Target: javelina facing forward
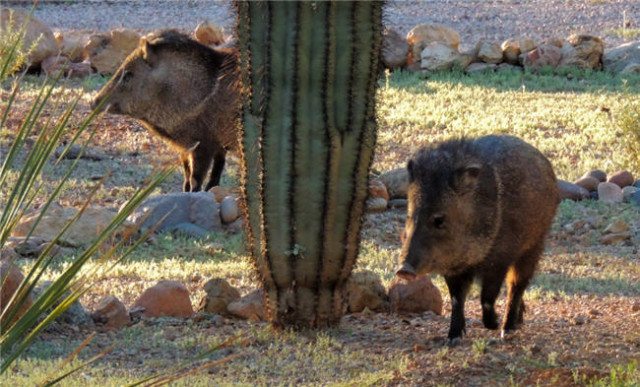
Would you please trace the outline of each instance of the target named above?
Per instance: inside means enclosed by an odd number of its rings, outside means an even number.
[[[183,191],[199,191],[213,162],[207,189],[218,184],[224,167],[226,151],[237,149],[237,137],[234,120],[238,111],[237,56],[233,51],[211,49],[172,29],[148,35],[141,39],[139,47],[129,56],[93,101],[94,107],[102,103],[107,112],[126,115],[140,120],[153,133],[161,137],[179,151],[185,177]]]
[[[465,330],[464,305],[467,293],[475,276],[481,281],[481,300],[484,326],[489,329],[498,329],[494,304],[506,276],[508,285],[508,301],[502,328],[504,333],[514,330],[523,320],[524,304],[521,297],[533,275],[543,249],[545,237],[555,215],[559,199],[555,174],[549,161],[536,149],[518,138],[507,136],[488,136],[475,139],[450,140],[434,147],[420,149],[408,162],[409,184],[408,198],[409,204],[401,256],[402,266],[397,275],[408,280],[424,273],[438,273],[444,276],[450,293],[452,308],[451,322],[448,337],[450,343],[457,343]]]

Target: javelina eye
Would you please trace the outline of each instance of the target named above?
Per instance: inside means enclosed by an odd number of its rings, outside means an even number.
[[[432,219],[433,221],[433,226],[438,229],[444,229],[445,227],[445,216],[443,215],[434,215]]]
[[[124,72],[124,73],[122,77],[122,81],[125,82],[129,81],[133,76],[133,74],[134,73],[126,71],[128,72]]]

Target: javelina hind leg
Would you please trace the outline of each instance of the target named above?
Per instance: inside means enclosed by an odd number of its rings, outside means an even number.
[[[520,258],[510,269],[507,276],[508,290],[507,304],[502,331],[503,336],[516,329],[523,321],[523,314],[525,307],[522,298],[525,290],[534,274],[538,260],[544,246],[541,245],[534,248]]]
[[[450,329],[448,335],[448,341],[450,345],[457,345],[459,342],[465,329],[464,305],[468,291],[473,280],[473,271],[469,270],[459,275],[451,276],[445,276],[445,280],[447,284],[450,294],[452,307]]]
[[[190,192],[190,188],[191,186],[190,182],[191,178],[191,172],[190,159],[188,154],[186,153],[181,153],[180,156],[180,160],[183,167],[184,176],[183,191],[184,192]]]
[[[481,301],[483,316],[483,324],[488,329],[494,330],[498,328],[497,318],[494,307],[495,302],[500,292],[501,287],[506,275],[507,268],[491,268],[491,270],[487,270],[483,275],[482,280]]]
[[[213,166],[211,170],[210,178],[206,188],[207,192],[211,188],[218,185],[220,181],[223,170],[224,169],[226,152],[224,149],[219,149],[216,153],[213,159]]]

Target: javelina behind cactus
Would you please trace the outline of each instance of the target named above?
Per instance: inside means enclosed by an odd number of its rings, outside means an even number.
[[[238,2],[238,33],[243,85],[242,142],[244,193],[246,198],[252,256],[264,287],[271,321],[274,326],[322,327],[336,324],[342,315],[344,287],[357,257],[360,228],[367,188],[367,181],[375,144],[375,92],[381,36],[381,2],[279,2]]]
[[[523,319],[524,305],[522,298],[524,291],[533,275],[544,246],[545,237],[555,215],[559,199],[556,180],[551,164],[538,150],[518,138],[507,136],[488,136],[473,140],[465,139],[448,141],[434,147],[421,149],[408,162],[409,181],[409,205],[401,257],[402,267],[396,275],[408,279],[424,273],[438,273],[444,275],[451,296],[452,314],[448,339],[455,344],[465,331],[464,308],[465,298],[474,277],[478,277],[482,285],[481,298],[484,326],[490,329],[498,329],[494,304],[506,276],[508,285],[508,299],[502,332],[514,330]]]
[[[139,47],[130,55],[94,99],[93,106],[102,104],[108,113],[121,114],[138,119],[153,133],[161,137],[179,151],[185,177],[183,191],[199,191],[203,185],[210,167],[211,171],[206,189],[219,184],[227,151],[237,149],[236,117],[239,110],[237,63],[237,53],[227,50],[216,50],[200,44],[179,32],[168,30],[151,34],[141,39]]]

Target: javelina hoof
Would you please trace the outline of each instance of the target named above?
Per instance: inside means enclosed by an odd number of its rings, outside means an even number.
[[[515,330],[502,330],[501,333],[501,339],[505,341],[508,341],[512,339],[515,335]]]
[[[460,337],[456,337],[454,338],[447,338],[446,344],[450,347],[455,347],[461,344],[462,340],[462,338]]]

